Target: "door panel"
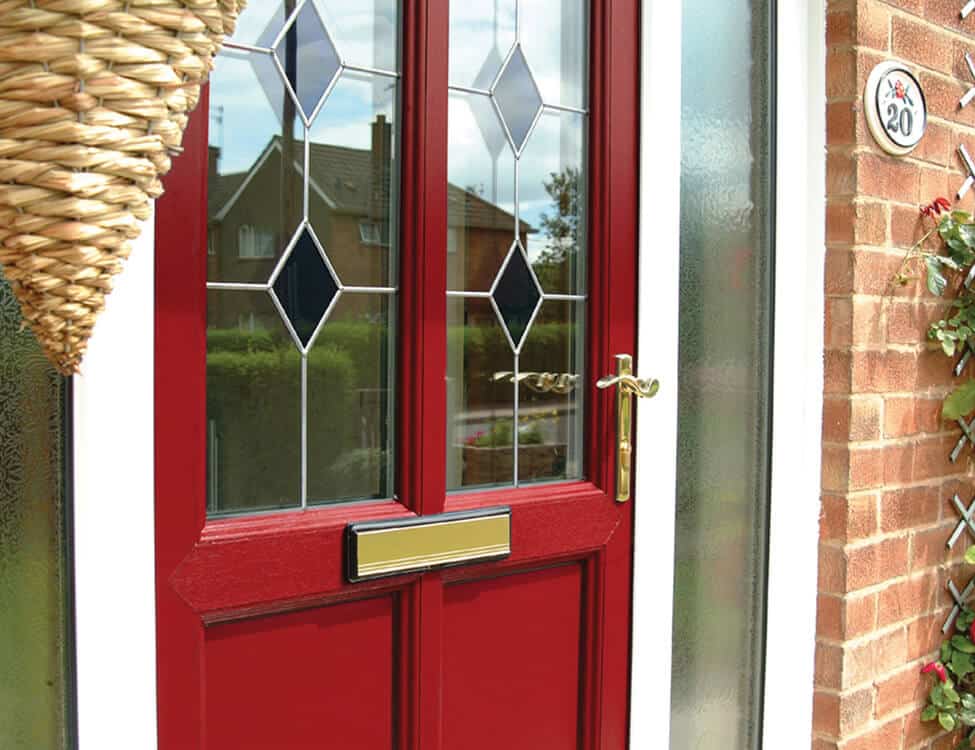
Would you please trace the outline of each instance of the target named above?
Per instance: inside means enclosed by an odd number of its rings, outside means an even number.
[[[205,642],[206,657],[205,680],[206,688],[207,746],[261,750],[279,747],[309,748],[322,746],[314,738],[320,736],[322,727],[328,727],[328,742],[331,746],[373,750],[387,750],[392,746],[395,678],[394,643],[398,614],[394,597],[384,597],[207,627]]]
[[[448,168],[450,2],[431,0],[402,4],[402,64],[394,83],[402,98],[394,113],[348,114],[358,133],[371,122],[369,138],[341,148],[393,151],[401,175],[378,200],[394,207],[349,235],[328,232],[306,157],[278,160],[284,186],[300,181],[304,205],[287,248],[268,262],[268,231],[234,231],[234,260],[275,266],[260,289],[210,279],[209,295],[268,298],[286,335],[269,343],[258,312],[207,305],[213,211],[214,171],[206,147],[231,120],[194,118],[157,213],[157,588],[161,750],[322,747],[464,750],[498,737],[471,727],[499,727],[509,746],[623,750],[626,736],[632,506],[615,502],[615,397],[594,388],[595,377],[613,370],[613,354],[634,351],[635,325],[638,4],[633,0],[553,0],[551,17],[533,21],[563,45],[588,40],[588,77],[557,71],[579,64],[526,37],[525,60],[557,79],[537,82],[547,98],[569,96],[572,109],[543,109],[526,128],[515,84],[498,94],[510,113],[504,148],[516,147],[531,168],[510,176],[509,194],[545,191],[546,175],[576,169],[582,181],[566,195],[568,235],[590,248],[555,262],[516,231],[517,198],[480,207],[511,217],[502,254],[485,251],[476,265],[495,280],[516,262],[519,275],[494,295],[448,295],[451,263],[451,195],[474,203],[467,184],[455,185]],[[347,573],[346,529],[354,522],[419,518],[503,506],[511,508],[511,555],[500,561],[351,584]],[[267,128],[270,169],[293,137],[314,157],[318,137],[301,49],[286,72],[297,127]],[[458,427],[457,393],[467,411],[509,409],[509,439],[468,446]],[[357,254],[384,253],[383,234],[405,251],[360,276],[372,285],[396,275],[396,287],[351,287],[352,262],[330,260],[346,240],[358,244]],[[275,12],[255,2],[253,20],[241,19],[252,45]],[[287,10],[307,20],[312,3],[327,27],[331,5],[325,0],[296,0]],[[327,163],[322,180],[336,191],[356,192],[340,177]],[[291,205],[288,190],[267,188],[268,203]],[[541,227],[541,213],[562,210],[558,188],[559,201],[524,214]],[[228,388],[211,379],[218,365],[239,379]],[[207,419],[207,400],[238,415]],[[496,449],[488,460],[474,459],[467,447]],[[289,376],[270,376],[266,361],[288,367]],[[497,350],[475,329],[495,327]],[[485,308],[478,322],[462,308],[471,304]],[[484,414],[467,414],[459,422],[472,427]],[[387,137],[380,115],[399,126]],[[316,355],[330,360],[319,378]],[[472,257],[488,245],[464,244]],[[518,295],[534,288],[531,305]],[[536,420],[522,431],[519,416]],[[330,98],[317,111],[328,117]]]
[[[444,747],[478,750],[502,747],[512,750],[541,750],[548,747],[566,750],[580,746],[579,711],[582,681],[583,565],[573,563],[549,569],[525,572],[492,579],[455,583],[445,588],[444,663]]]

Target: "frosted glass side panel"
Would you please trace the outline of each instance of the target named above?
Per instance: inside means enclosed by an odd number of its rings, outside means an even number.
[[[760,746],[765,607],[772,295],[772,135],[770,126],[771,62],[769,0],[685,0],[683,30],[679,434],[672,696],[672,750],[757,750]]]
[[[6,283],[0,278],[0,749],[27,750],[68,748],[67,725],[68,658],[67,565],[65,550],[65,500],[63,466],[62,380],[44,358],[31,332],[20,330],[21,314]]]

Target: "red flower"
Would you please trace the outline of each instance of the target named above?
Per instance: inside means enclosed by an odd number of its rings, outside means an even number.
[[[921,670],[921,674],[928,674],[934,672],[942,683],[947,683],[947,674],[944,666],[939,662],[935,661],[928,664]]]
[[[950,210],[951,204],[947,198],[942,197],[938,197],[929,204],[921,207],[920,212],[922,215],[934,219],[942,213]]]
[[[975,643],[975,622],[973,622],[969,630],[969,636],[971,640]]]
[[[900,80],[895,83],[895,94],[897,98],[901,99],[905,98],[906,93],[904,85]]]

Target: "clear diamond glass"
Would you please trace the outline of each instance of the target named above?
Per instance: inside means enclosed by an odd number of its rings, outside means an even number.
[[[497,81],[494,91],[494,96],[516,151],[520,152],[523,147],[538,113],[543,103],[527,62],[520,46],[517,46]]]
[[[313,2],[306,2],[274,50],[306,118],[311,118],[316,108],[340,70],[341,62],[337,51]]]
[[[337,282],[327,265],[318,244],[306,227],[301,233],[273,284],[273,291],[303,348],[311,342],[315,332],[339,291]]]

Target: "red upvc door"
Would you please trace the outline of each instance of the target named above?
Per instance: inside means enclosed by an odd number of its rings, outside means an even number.
[[[587,184],[586,339],[575,393],[585,412],[577,430],[579,477],[569,476],[563,447],[548,448],[567,480],[471,490],[484,455],[497,456],[485,483],[497,485],[506,424],[521,437],[522,472],[528,472],[529,443],[547,445],[546,424],[531,439],[516,414],[479,432],[477,408],[449,424],[451,360],[468,363],[448,342],[451,191],[459,190],[449,173],[448,101],[465,93],[448,90],[451,26],[448,0],[401,3],[399,80],[398,274],[391,306],[396,310],[395,373],[382,423],[394,426],[391,498],[320,504],[305,502],[317,459],[306,447],[331,426],[304,419],[299,507],[275,512],[213,513],[215,437],[208,408],[208,267],[214,263],[213,184],[208,214],[208,100],[194,117],[157,211],[156,354],[156,501],[159,745],[162,750],[197,748],[215,750],[317,748],[447,750],[570,748],[621,750],[627,743],[632,535],[632,504],[616,502],[616,398],[594,387],[597,378],[615,370],[614,355],[635,350],[638,127],[638,3],[634,0],[593,0],[585,4],[588,29],[588,155],[582,172]],[[499,507],[510,508],[510,553],[504,559],[350,582],[348,527],[353,523],[400,520]],[[225,437],[237,466],[265,447],[257,428],[250,435]],[[239,256],[260,256],[260,233],[236,232]],[[283,35],[278,49],[284,75],[303,61]],[[464,455],[459,475],[449,478],[452,457]],[[333,189],[354,192],[353,173]],[[273,469],[243,475],[253,486]],[[476,190],[459,186],[469,209]],[[471,307],[491,301],[475,290]],[[308,89],[295,84],[299,109]],[[211,126],[232,129],[237,124],[211,119]],[[306,384],[301,409],[315,395]],[[517,226],[525,244],[534,230]],[[524,58],[538,54],[526,38]],[[286,155],[288,135],[274,147]],[[514,144],[518,125],[507,125]]]

